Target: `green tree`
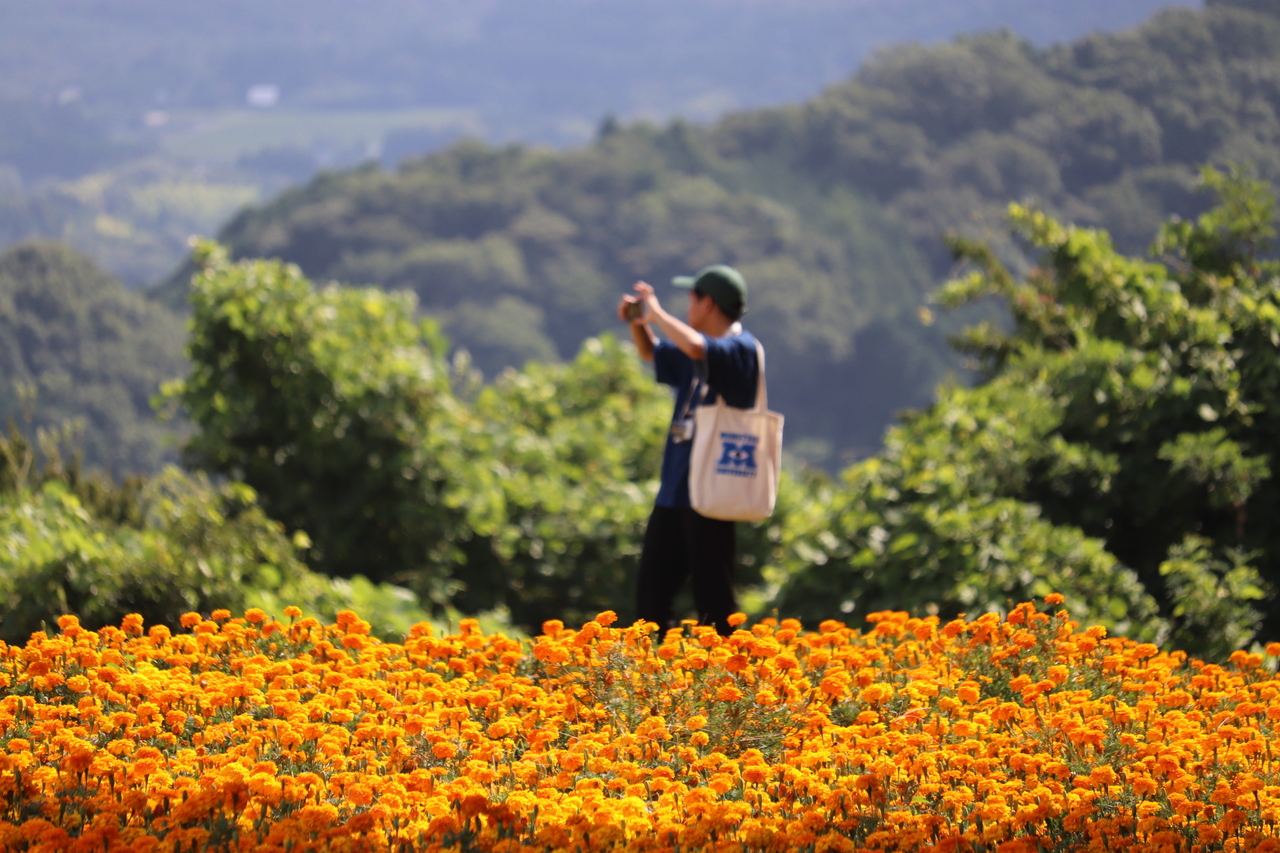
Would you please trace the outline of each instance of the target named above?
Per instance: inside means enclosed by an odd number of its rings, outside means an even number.
[[[222,247],[204,243],[195,253],[200,270],[192,285],[193,315],[187,353],[193,365],[189,376],[170,390],[199,429],[184,447],[187,459],[197,466],[251,484],[268,514],[292,531],[305,530],[313,542],[311,565],[328,575],[348,577],[362,573],[375,581],[414,579],[424,591],[443,596],[429,581],[444,581],[466,531],[461,497],[447,488],[450,473],[464,466],[457,430],[464,424],[457,414],[450,367],[441,357],[443,342],[433,323],[416,318],[413,296],[368,289],[314,288],[296,267],[276,262],[231,263]]]
[[[978,269],[944,289],[942,300],[953,306],[994,295],[1012,310],[1011,329],[985,324],[966,332],[960,344],[979,358],[985,380],[975,388],[946,387],[935,405],[891,431],[884,454],[846,471],[844,487],[790,535],[798,556],[812,563],[789,580],[781,603],[816,616],[823,599],[840,593],[858,609],[882,607],[898,595],[899,605],[950,613],[993,606],[1056,589],[1069,595],[1078,614],[1182,648],[1220,655],[1250,641],[1259,627],[1268,638],[1280,631],[1280,609],[1272,592],[1280,579],[1280,544],[1270,520],[1280,497],[1270,457],[1280,423],[1280,264],[1262,259],[1274,232],[1274,199],[1261,183],[1207,169],[1205,182],[1220,194],[1221,204],[1194,223],[1175,221],[1165,228],[1155,246],[1160,261],[1133,260],[1115,252],[1105,233],[1062,226],[1043,214],[1014,206],[1014,227],[1043,253],[1042,264],[1021,280],[1003,267],[986,246],[957,240],[956,249]]]

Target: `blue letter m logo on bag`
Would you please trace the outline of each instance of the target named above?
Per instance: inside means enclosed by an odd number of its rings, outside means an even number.
[[[746,477],[756,476],[757,472],[755,453],[758,436],[733,433],[720,433],[722,452],[716,466],[716,473],[733,476]]]

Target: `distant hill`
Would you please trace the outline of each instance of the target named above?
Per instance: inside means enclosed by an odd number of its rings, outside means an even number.
[[[1194,215],[1203,204],[1194,175],[1205,161],[1246,160],[1272,181],[1280,174],[1280,19],[1238,4],[1215,3],[1205,10],[1168,10],[1137,30],[1041,49],[1007,32],[965,37],[937,47],[908,46],[882,52],[851,79],[802,104],[733,114],[712,125],[605,124],[591,145],[565,152],[466,143],[388,173],[375,166],[327,175],[236,218],[221,234],[238,256],[275,256],[299,263],[312,278],[413,289],[488,372],[530,358],[567,357],[585,335],[618,325],[611,315],[619,293],[640,276],[658,283],[718,259],[740,265],[755,288],[749,323],[769,345],[776,402],[789,414],[788,432],[810,458],[831,464],[849,452],[874,447],[895,409],[923,404],[950,363],[938,326],[924,326],[926,293],[947,271],[944,231],[996,238],[1000,251],[1017,263],[1019,247],[999,240],[1007,201],[1029,200],[1068,220],[1105,225],[1126,248],[1143,249],[1164,214]]]
[[[903,42],[937,42],[964,33],[1005,27],[1039,45],[1135,25],[1161,7],[1193,4],[1185,0],[791,0],[785,4],[746,0],[387,0],[356,4],[332,0],[225,0],[212,4],[135,0],[123,5],[93,0],[49,0],[0,5],[0,97],[79,99],[121,127],[140,128],[147,111],[244,107],[251,87],[279,108],[320,110],[463,106],[480,116],[487,140],[583,142],[602,116],[710,119],[730,110],[795,100],[853,71],[876,48]]]
[[[84,430],[73,445],[84,451],[84,464],[119,475],[155,471],[163,461],[176,459],[176,447],[168,440],[175,432],[173,425],[157,422],[150,399],[159,392],[161,383],[187,372],[182,350],[185,333],[182,320],[168,309],[125,287],[82,255],[60,244],[33,242],[0,251],[0,428],[12,423],[33,440],[39,428],[56,428],[79,419]]]
[[[1039,45],[1136,24],[1157,8],[1190,4],[1191,0],[802,0],[780,4],[751,0],[379,0],[358,4],[321,0],[190,2],[52,0],[0,6],[0,247],[35,238],[67,240],[132,287],[153,284],[182,259],[190,234],[211,235],[242,204],[270,197],[324,169],[345,168],[373,159],[389,168],[465,137],[563,146],[588,144],[605,118],[709,121],[730,112],[797,101],[850,74],[875,50],[894,43],[943,41],[959,33],[1004,27]]]

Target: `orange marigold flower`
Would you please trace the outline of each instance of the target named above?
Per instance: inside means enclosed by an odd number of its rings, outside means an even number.
[[[819,685],[820,692],[834,699],[842,697],[846,694],[852,682],[852,678],[848,672],[842,670],[838,670],[825,675]]]
[[[890,685],[882,683],[876,683],[863,688],[859,693],[859,697],[863,702],[873,705],[877,705],[892,698],[894,691]]]
[[[745,613],[738,612],[729,615],[726,620],[731,627],[736,627],[747,621],[747,617]]]
[[[1044,597],[1044,600],[1047,605],[1054,606],[1062,605],[1065,601],[1065,596],[1060,593],[1055,592],[1049,594]]]
[[[183,628],[189,629],[203,621],[203,617],[199,613],[193,612],[188,612],[181,615],[180,619],[180,623]]]
[[[36,634],[25,646],[0,646],[0,780],[11,800],[54,804],[0,823],[0,849],[106,849],[141,853],[214,847],[212,816],[233,814],[239,831],[257,830],[257,849],[406,849],[433,833],[475,831],[477,849],[624,849],[650,837],[663,847],[789,850],[800,844],[853,853],[846,830],[868,818],[888,821],[861,843],[868,849],[935,847],[940,853],[982,846],[1005,853],[1031,853],[1035,828],[1053,819],[1083,838],[1135,837],[1134,852],[1201,844],[1277,853],[1268,816],[1280,802],[1262,722],[1280,720],[1280,683],[1261,671],[1262,655],[1239,651],[1231,665],[1204,663],[1018,605],[1003,619],[996,613],[950,624],[888,612],[872,614],[879,630],[864,634],[833,621],[807,634],[796,620],[765,619],[730,638],[690,621],[657,639],[641,624],[616,632],[608,612],[574,632],[548,621],[549,635],[521,642],[483,633],[473,619],[445,637],[418,626],[399,643],[374,641],[354,613],[342,616],[342,630],[303,618],[272,638],[255,610],[217,623],[192,613],[177,636],[157,625],[141,637],[138,619],[91,633],[60,619],[63,635]],[[343,651],[344,635],[366,644],[358,655]]]
[[[719,701],[729,703],[737,702],[743,698],[743,694],[741,690],[731,685],[723,685],[716,691],[716,697]]]
[[[284,615],[292,620],[292,619],[296,619],[302,616],[302,611],[299,607],[292,605],[284,607]]]

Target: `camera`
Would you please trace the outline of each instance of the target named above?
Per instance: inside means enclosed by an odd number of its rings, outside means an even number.
[[[623,311],[624,318],[629,322],[641,319],[645,314],[645,306],[643,302],[629,302],[625,304]]]

